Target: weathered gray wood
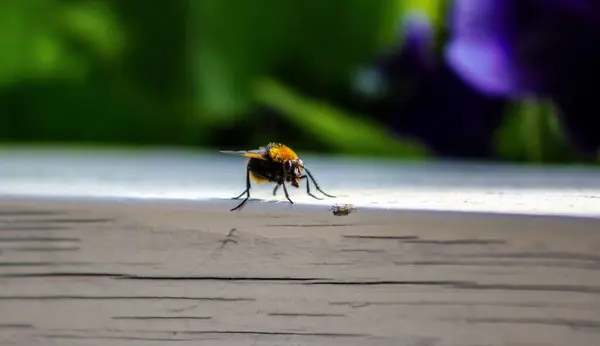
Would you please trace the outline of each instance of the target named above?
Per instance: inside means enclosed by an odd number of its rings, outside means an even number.
[[[289,345],[594,345],[600,345],[600,220],[587,219],[471,214],[361,210],[344,217],[336,217],[324,209],[256,204],[238,213],[230,213],[227,205],[159,203],[155,204],[30,201],[0,202],[0,345]]]

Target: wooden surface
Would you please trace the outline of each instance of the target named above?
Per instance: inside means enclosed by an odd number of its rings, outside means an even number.
[[[285,205],[252,205],[238,213],[229,213],[230,204],[121,203],[28,201],[0,202],[0,345],[406,345],[425,346],[452,345],[475,346],[600,345],[600,220],[448,213],[361,210],[346,217],[336,217],[326,210]]]

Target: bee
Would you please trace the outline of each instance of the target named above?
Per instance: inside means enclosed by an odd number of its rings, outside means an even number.
[[[357,208],[350,204],[345,204],[342,206],[336,205],[331,208],[330,210],[334,215],[339,216],[346,216],[350,214],[351,212],[356,211]]]
[[[310,185],[310,180],[314,184],[316,189],[327,197],[336,198],[326,193],[321,189],[308,169],[305,167],[303,162],[292,149],[281,143],[270,143],[265,146],[262,146],[255,150],[243,151],[220,150],[221,153],[239,155],[245,156],[249,158],[246,169],[246,189],[238,196],[231,199],[239,199],[245,194],[245,199],[237,206],[230,211],[233,211],[242,207],[250,197],[251,180],[258,184],[267,183],[276,183],[272,194],[275,196],[280,186],[282,186],[287,200],[292,204],[294,204],[290,198],[286,187],[286,183],[290,183],[294,188],[299,188],[299,184],[302,179],[306,179],[306,191],[308,195],[319,200],[323,199],[311,194]],[[302,173],[306,171],[306,175]]]

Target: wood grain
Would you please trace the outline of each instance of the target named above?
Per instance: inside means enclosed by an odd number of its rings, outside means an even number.
[[[333,216],[327,209],[253,204],[237,214],[228,211],[229,205],[176,203],[19,201],[0,202],[0,345],[413,345],[417,346],[450,345],[490,346],[495,345],[600,345],[600,221],[595,219],[453,213],[361,210],[344,217]]]

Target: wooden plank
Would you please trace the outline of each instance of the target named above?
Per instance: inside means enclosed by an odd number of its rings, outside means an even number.
[[[236,214],[219,204],[61,202],[43,201],[9,201],[0,204],[0,345],[166,345],[170,344],[251,345],[600,345],[600,221],[594,219],[425,212],[360,210],[345,217],[335,217],[324,208],[253,205]]]

